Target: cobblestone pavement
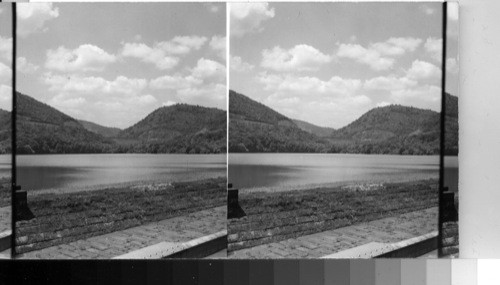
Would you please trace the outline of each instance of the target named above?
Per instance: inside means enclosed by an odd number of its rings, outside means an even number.
[[[438,207],[408,213],[396,216],[350,226],[285,240],[280,242],[272,243],[235,251],[229,253],[228,258],[238,259],[257,258],[317,258],[371,242],[393,243],[429,233],[438,230]]]
[[[11,208],[9,205],[8,207],[4,207],[0,208],[0,233],[5,231],[7,230],[11,230]]]
[[[148,246],[164,241],[177,242],[182,242],[186,241],[221,231],[226,229],[226,206],[197,212],[184,216],[177,217],[124,230],[60,245],[26,253],[19,256],[16,258],[29,259],[108,259],[117,256]]]

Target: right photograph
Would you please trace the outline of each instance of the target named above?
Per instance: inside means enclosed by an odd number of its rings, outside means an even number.
[[[444,24],[443,2],[392,3],[230,3],[230,44],[228,166],[228,258],[339,258],[412,257],[435,258],[446,253],[442,249],[445,244],[449,245],[448,255],[458,255],[458,236],[455,194],[444,198],[445,187],[456,194],[458,187],[458,159],[450,155],[441,160],[442,144],[452,154],[458,152],[458,120],[457,87],[446,88],[446,97],[442,93],[443,73],[442,67]],[[457,85],[458,79],[458,51],[447,46],[449,57],[446,61],[448,83]],[[446,112],[446,138],[442,132],[442,98],[447,97],[445,108],[456,112]],[[455,22],[456,35],[453,44],[457,45],[458,31],[458,5],[455,13],[446,18]],[[448,209],[453,214],[444,214],[442,205],[451,198]]]

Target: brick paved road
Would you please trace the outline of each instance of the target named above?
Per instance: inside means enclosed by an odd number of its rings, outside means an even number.
[[[226,206],[216,208],[197,212],[185,216],[177,217],[108,234],[80,240],[67,244],[60,245],[26,253],[17,258],[30,259],[108,259],[119,255],[164,241],[179,242],[183,242],[213,233],[226,229]]]
[[[8,207],[1,207],[0,210],[0,233],[7,230],[11,230],[11,208],[10,206]]]
[[[413,212],[360,224],[328,231],[317,233],[296,238],[235,251],[229,254],[228,258],[317,258],[371,242],[393,243],[429,233],[438,230],[438,208],[435,207],[424,210]]]

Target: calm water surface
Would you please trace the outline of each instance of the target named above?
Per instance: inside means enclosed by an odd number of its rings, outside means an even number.
[[[32,190],[68,188],[85,188],[91,186],[114,184],[142,181],[183,181],[226,176],[226,155],[195,155],[173,154],[80,154],[74,155],[63,154],[59,155],[20,155],[16,157],[18,168],[17,172],[18,182],[23,188]]]
[[[5,154],[7,155],[0,155],[0,178],[7,178],[11,176],[11,155],[9,154]]]
[[[228,182],[237,188],[244,188],[286,186],[363,181],[383,182],[396,181],[404,181],[433,178],[439,178],[439,156],[417,156],[383,155],[333,154],[267,154],[229,154]]]

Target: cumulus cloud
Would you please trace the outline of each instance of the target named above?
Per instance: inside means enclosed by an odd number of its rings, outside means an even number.
[[[224,79],[226,75],[226,71],[225,66],[215,61],[203,58],[198,60],[197,65],[192,69],[192,74],[195,78],[206,79],[214,78],[220,80]]]
[[[12,77],[12,71],[11,67],[1,62],[0,63],[0,84],[10,82]]]
[[[266,72],[261,72],[258,76],[258,81],[263,84],[265,90],[276,91],[284,91],[301,93],[306,94],[310,92],[325,94],[352,94],[358,90],[362,86],[360,80],[356,79],[346,79],[336,76],[331,77],[327,82],[315,77],[304,76],[284,75],[269,74]]]
[[[412,79],[423,79],[436,78],[440,78],[441,74],[441,69],[434,65],[430,63],[423,61],[419,60],[415,60],[410,68],[407,72],[407,76]]]
[[[214,50],[221,59],[225,60],[226,58],[226,37],[215,35],[217,36],[213,36],[209,44],[212,49],[213,50]]]
[[[378,71],[390,69],[394,63],[394,58],[383,57],[377,50],[364,48],[363,46],[356,44],[340,44],[337,52],[337,56],[352,59],[360,63],[365,64],[369,66],[374,70]]]
[[[453,74],[457,74],[459,70],[458,61],[458,59],[456,58],[448,58],[446,62],[446,71]]]
[[[447,10],[447,14],[448,18],[449,19],[453,21],[458,21],[459,15],[459,7],[458,2],[448,2]]]
[[[262,59],[261,66],[265,68],[277,71],[293,71],[291,70],[306,71],[317,70],[320,66],[332,61],[332,56],[324,54],[312,46],[301,44],[287,50],[277,46],[271,49],[266,49],[262,51]]]
[[[162,49],[157,47],[152,48],[142,43],[125,43],[122,50],[121,55],[125,57],[130,57],[139,59],[144,62],[154,64],[158,69],[163,70],[170,69],[176,66],[179,62],[179,58],[170,56],[167,56],[166,52]]]
[[[12,89],[10,85],[4,84],[0,84],[0,109],[11,111],[12,107]]]
[[[50,73],[45,73],[42,78],[42,81],[49,86],[49,91],[64,92],[71,92],[90,93],[94,92],[101,93],[118,93],[127,95],[136,94],[146,88],[148,82],[144,79],[132,78],[128,78],[124,76],[119,76],[112,80],[107,80],[101,77],[97,77],[91,76],[87,77],[54,75]]]
[[[161,48],[164,51],[169,54],[175,54],[184,55],[189,53],[193,50],[198,50],[204,45],[207,40],[207,37],[193,36],[176,36],[171,40],[158,43],[157,46]]]
[[[17,59],[17,69],[21,72],[27,74],[36,72],[39,68],[40,67],[27,61],[28,60],[24,57],[20,57],[18,58]]]
[[[437,111],[440,110],[441,88],[437,86],[433,85],[422,85],[414,88],[401,90],[396,90],[391,93],[392,99],[397,103],[405,105],[410,105],[415,106],[421,108],[425,108],[432,109]]]
[[[48,50],[46,54],[47,57],[45,67],[51,70],[55,70],[63,72],[88,71],[102,71],[107,65],[116,61],[116,56],[108,53],[99,47],[89,44],[84,44],[73,50],[61,46],[54,50]]]
[[[442,54],[442,39],[440,38],[432,38],[432,37],[427,39],[424,45],[425,50],[428,52],[431,57],[432,58],[438,62],[441,62]]]
[[[191,75],[185,76],[185,77],[178,74],[177,75],[171,76],[167,75],[159,77],[150,81],[150,87],[153,89],[167,89],[176,90],[190,88],[202,84],[203,80],[202,80]]]
[[[33,33],[40,31],[44,32],[47,28],[45,26],[47,21],[57,18],[59,16],[59,12],[58,8],[53,6],[53,3],[19,3],[17,6],[17,17],[18,21],[17,34],[22,37],[25,37]]]
[[[364,82],[364,88],[368,90],[384,90],[389,91],[406,89],[417,85],[417,81],[404,77],[397,77],[393,75],[388,76],[381,76],[369,79]]]
[[[419,7],[421,11],[427,15],[431,15],[435,13],[436,12],[434,8],[426,4],[422,4],[424,5],[420,5],[420,7]]]
[[[230,65],[230,67],[232,71],[241,72],[246,72],[252,70],[254,67],[255,66],[251,64],[242,60],[242,58],[238,56],[231,56]]]
[[[219,6],[218,3],[204,3],[204,5],[211,13],[215,13],[219,12],[220,8],[220,4]]]
[[[275,16],[274,8],[270,8],[268,3],[229,3],[230,11],[230,16],[231,24],[230,28],[231,36],[240,37],[248,33],[254,33],[259,32],[263,30],[262,26],[263,22]]]
[[[0,34],[0,60],[2,60],[8,63],[10,63],[12,60],[12,38],[2,37]]]
[[[412,37],[403,38],[389,38],[388,41],[371,44],[371,47],[383,55],[394,56],[399,56],[404,54],[407,52],[411,52],[415,51],[422,42],[422,40],[417,38],[410,38]]]
[[[154,64],[158,69],[163,70],[171,69],[178,65],[180,60],[179,56],[185,55],[194,50],[198,50],[206,43],[207,39],[206,37],[192,36],[177,36],[170,40],[157,43],[152,46],[151,47],[143,43],[123,43],[121,54],[124,57],[130,57],[139,59],[146,63]],[[214,45],[218,44],[216,41]]]

